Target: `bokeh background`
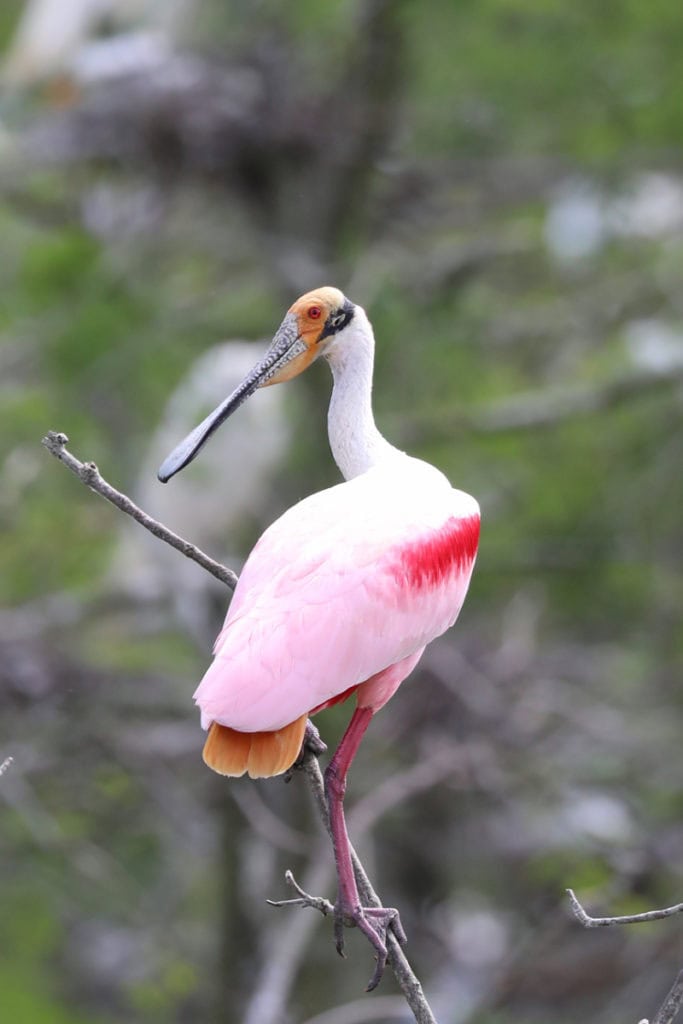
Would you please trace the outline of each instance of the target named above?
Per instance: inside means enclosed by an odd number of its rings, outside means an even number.
[[[301,496],[337,480],[324,429],[330,381],[323,365],[287,388],[262,391],[218,435],[193,468],[164,489],[154,478],[159,460],[258,357],[291,300],[308,287],[333,282],[368,309],[378,336],[375,400],[378,422],[391,439],[433,462],[481,501],[484,520],[480,557],[468,600],[455,631],[433,645],[412,678],[375,722],[353,770],[349,795],[351,830],[386,903],[401,907],[413,961],[441,1024],[623,1024],[654,1015],[683,962],[682,921],[586,932],[570,916],[564,890],[569,885],[597,912],[634,912],[680,901],[683,884],[682,668],[683,442],[683,12],[679,0],[466,0],[296,0],[3,0],[0,10],[0,519],[0,758],[15,759],[0,780],[0,1018],[13,1024],[181,1023],[336,1024],[410,1021],[391,976],[372,997],[361,994],[371,968],[368,945],[350,933],[348,961],[335,956],[329,922],[308,911],[273,911],[264,899],[284,897],[286,867],[313,891],[333,896],[332,863],[302,781],[224,782],[204,769],[193,694],[229,596],[200,570],[146,538],[48,456],[39,441],[49,427],[69,434],[72,451],[214,556],[237,568],[264,525]],[[336,743],[350,711],[342,706],[317,719],[327,743]]]

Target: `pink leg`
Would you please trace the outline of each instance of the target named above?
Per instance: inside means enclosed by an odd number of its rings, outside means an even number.
[[[338,898],[335,907],[335,938],[338,952],[343,955],[343,931],[345,922],[350,919],[365,934],[377,953],[377,967],[368,987],[368,991],[373,990],[380,981],[387,957],[386,934],[388,928],[392,927],[400,941],[406,941],[398,914],[394,908],[374,907],[362,907],[353,868],[349,838],[343,808],[347,773],[373,715],[372,709],[366,707],[356,709],[341,741],[325,773],[325,787],[329,809],[330,825],[338,878]]]

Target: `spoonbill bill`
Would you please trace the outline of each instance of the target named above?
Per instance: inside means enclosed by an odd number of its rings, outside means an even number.
[[[282,389],[270,388],[260,394],[260,401],[246,406],[231,427],[230,447],[226,452],[212,446],[169,488],[160,488],[156,480],[156,469],[172,444],[239,384],[264,350],[264,343],[229,340],[210,347],[196,359],[171,395],[144,452],[132,496],[143,509],[181,536],[192,536],[194,543],[204,551],[221,550],[231,553],[233,539],[244,532],[245,524],[254,523],[255,510],[263,527],[273,516],[275,499],[274,470],[281,463],[291,443],[293,434],[285,412]],[[214,609],[218,600],[225,600],[225,585],[187,559],[179,559],[173,549],[158,542],[126,517],[113,556],[109,579],[112,587],[128,596],[137,607],[149,603],[169,605],[174,617],[203,648],[215,637]]]
[[[477,551],[480,517],[476,499],[452,487],[441,471],[396,449],[376,429],[371,406],[374,335],[365,311],[333,287],[323,287],[304,294],[290,307],[266,354],[228,398],[177,446],[158,471],[163,483],[192,461],[214,431],[258,388],[291,379],[322,355],[331,367],[334,385],[327,419],[331,452],[346,482],[307,497],[288,510],[266,530],[247,559],[214,650],[214,659],[194,695],[208,736],[202,756],[209,767],[226,776],[271,777],[287,771],[299,757],[309,716],[355,695],[356,706],[347,729],[324,774],[338,882],[334,933],[339,953],[343,952],[343,924],[350,919],[361,929],[377,952],[377,964],[369,989],[379,982],[387,958],[386,929],[404,938],[395,908],[362,907],[354,874],[343,806],[347,773],[370,722],[416,665],[427,644],[455,623],[467,591]]]

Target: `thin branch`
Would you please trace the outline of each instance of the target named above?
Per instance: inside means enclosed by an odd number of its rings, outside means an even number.
[[[683,903],[664,908],[631,915],[599,917],[593,917],[587,913],[572,889],[567,889],[573,913],[582,925],[587,928],[607,927],[612,926],[651,922],[674,916],[683,912]],[[683,970],[681,970],[658,1012],[651,1022],[642,1019],[638,1024],[674,1024],[683,1003]]]
[[[9,768],[13,762],[13,757],[9,756],[3,760],[0,764],[0,777],[5,774],[5,773]]]
[[[599,917],[593,917],[587,913],[572,889],[567,889],[573,913],[582,925],[587,928],[605,927],[657,921],[683,912],[683,903],[664,908],[631,915]],[[642,1019],[638,1024],[673,1024],[683,1004],[683,969],[678,975],[664,1002],[651,1022]]]
[[[212,560],[193,545],[173,533],[142,511],[125,495],[115,489],[103,479],[94,463],[82,463],[65,449],[69,439],[65,434],[51,431],[43,439],[44,446],[71,470],[87,486],[137,521],[154,535],[196,562],[232,589],[236,585],[237,576],[230,570]],[[438,1024],[424,995],[421,983],[413,971],[395,935],[389,929],[387,933],[388,960],[417,1024]],[[300,766],[306,776],[314,801],[325,827],[329,834],[329,817],[322,775],[315,752],[307,744]],[[361,898],[365,906],[381,906],[381,902],[370,882],[356,851],[351,847],[352,860]],[[325,914],[333,912],[333,905],[324,898],[310,896],[300,888],[288,871],[287,880],[299,893],[299,897],[291,901],[282,901],[274,905],[289,904],[311,906]],[[320,751],[320,744],[311,743]]]
[[[297,897],[291,899],[275,901],[270,899],[266,901],[269,905],[277,908],[290,906],[307,907],[320,911],[323,916],[334,915],[334,906],[330,901],[323,897],[315,897],[306,892],[296,881],[291,870],[285,872],[285,882],[298,893]]]
[[[588,915],[572,889],[567,889],[573,913],[583,926],[587,928],[592,928],[650,922],[670,917],[683,912],[683,902],[666,908],[644,912],[639,914],[619,916],[595,917]]]
[[[651,1024],[673,1024],[680,1011],[683,1001],[683,970],[681,970],[676,979],[664,1002],[657,1013]],[[647,1022],[641,1022],[641,1024],[647,1024]]]
[[[101,475],[94,462],[81,462],[66,449],[69,438],[64,433],[49,431],[42,441],[47,450],[69,468],[89,488],[104,498],[120,510],[134,519],[157,538],[164,541],[187,557],[193,560],[208,572],[231,589],[235,588],[238,576],[231,570],[212,559],[194,545],[185,540],[151,517],[132,502],[128,497],[111,486]]]

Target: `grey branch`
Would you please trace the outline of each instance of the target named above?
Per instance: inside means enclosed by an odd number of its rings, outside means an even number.
[[[233,590],[238,580],[235,573],[211,559],[193,545],[176,535],[137,507],[128,497],[111,486],[103,479],[94,463],[83,463],[66,450],[68,436],[50,430],[42,442],[49,451],[69,468],[87,486],[137,521],[159,539],[164,541],[186,556],[192,559]],[[423,992],[421,983],[413,971],[395,935],[387,931],[388,963],[418,1024],[438,1024]],[[307,745],[300,765],[307,779],[316,807],[329,834],[329,818],[322,775],[315,752]],[[299,894],[296,899],[276,902],[276,906],[292,905],[313,907],[325,914],[333,913],[333,905],[324,898],[311,896],[299,887],[289,871],[286,878]],[[352,846],[351,853],[361,898],[366,906],[380,906],[381,902],[371,884],[360,860]]]
[[[683,912],[683,902],[666,908],[652,910],[638,914],[619,916],[593,917],[588,915],[572,889],[567,889],[573,913],[583,926],[587,928],[607,927],[611,926],[650,922],[670,917]]]
[[[681,970],[676,979],[664,1002],[657,1013],[651,1024],[673,1024],[680,1011],[683,1001],[683,970]]]
[[[298,897],[286,900],[272,901],[274,900],[266,900],[270,905],[276,907],[294,906],[303,907],[310,907],[319,911],[325,916],[334,914],[334,906],[330,901],[322,897],[316,897],[309,894],[297,883],[291,871],[287,870],[285,873],[285,882],[298,893]]]
[[[638,1024],[673,1024],[679,1013],[683,1002],[683,970],[681,970],[678,975],[672,987],[655,1017],[650,1022],[646,1019],[641,1020]]]
[[[3,760],[0,764],[0,777],[5,774],[5,772],[9,769],[14,759],[10,756]]]
[[[605,927],[657,921],[683,912],[683,903],[664,908],[632,915],[597,917],[589,916],[571,888],[567,890],[573,913],[582,925],[587,928]],[[683,969],[678,975],[664,1002],[651,1022],[644,1020],[638,1024],[673,1024],[683,1004]]]
[[[233,571],[215,561],[195,546],[182,538],[151,517],[131,501],[128,497],[111,486],[101,475],[96,465],[92,462],[82,463],[65,448],[69,439],[65,433],[50,431],[41,441],[48,451],[68,467],[89,488],[100,495],[120,510],[134,519],[157,538],[164,541],[187,557],[193,560],[208,572],[231,589],[235,588],[238,577]]]

